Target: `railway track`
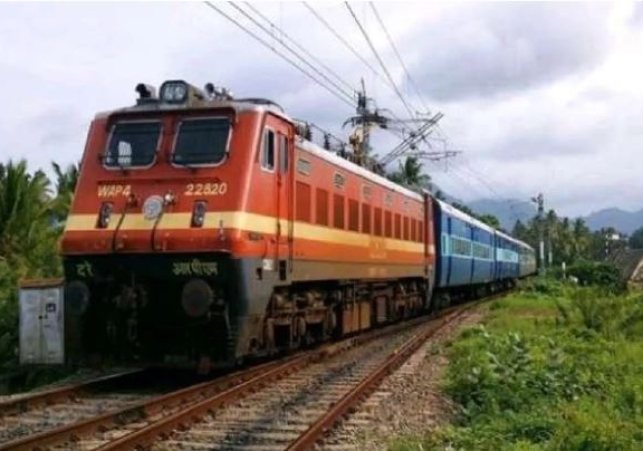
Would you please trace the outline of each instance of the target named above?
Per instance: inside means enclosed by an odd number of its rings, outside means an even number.
[[[35,438],[61,428],[66,424],[79,422],[98,416],[106,412],[118,410],[126,406],[138,403],[164,392],[171,391],[186,383],[182,378],[167,379],[150,370],[137,369],[118,373],[78,383],[57,386],[36,392],[14,396],[0,403],[0,450],[11,449],[23,443],[28,444]]]
[[[452,322],[471,307],[462,307],[449,312],[437,322],[433,321],[413,327],[391,336],[379,338],[363,346],[338,355],[333,358],[314,363],[243,400],[227,407],[221,411],[212,413],[187,431],[176,433],[168,440],[159,442],[152,448],[159,451],[179,449],[184,450],[211,450],[302,451],[312,449],[335,424],[375,388],[379,382],[398,367],[429,338],[444,326]]]
[[[158,449],[308,449],[343,415],[437,330],[453,320],[469,307],[449,309],[433,319],[424,318],[374,331],[364,335],[302,353],[158,396],[141,396],[128,399],[116,398],[112,404],[102,398],[104,409],[81,417],[65,416],[66,403],[62,403],[60,412],[52,411],[48,416],[57,423],[0,445],[0,450],[83,449],[115,450],[154,446]],[[20,416],[16,416],[15,426],[29,427],[20,422]]]
[[[125,393],[106,395],[106,393],[113,392],[130,385],[146,373],[141,370],[132,370],[77,383],[58,386],[43,390],[16,396],[4,401],[0,402],[0,443],[26,435],[56,423],[62,415],[54,414],[67,406],[69,417],[78,417],[91,414],[92,410],[103,408],[110,408],[139,395]],[[104,399],[100,402],[102,392]]]

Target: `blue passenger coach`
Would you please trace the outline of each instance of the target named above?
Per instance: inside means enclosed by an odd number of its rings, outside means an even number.
[[[519,278],[520,274],[520,250],[521,242],[500,231],[495,231],[495,240],[496,268],[494,280],[501,281],[515,280]]]
[[[436,288],[467,287],[492,283],[495,273],[495,253],[494,249],[495,235],[495,230],[487,225],[444,202],[434,199],[434,221],[436,229]]]

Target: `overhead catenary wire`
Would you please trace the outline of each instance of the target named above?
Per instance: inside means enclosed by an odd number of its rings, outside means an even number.
[[[325,64],[303,46],[290,36],[280,27],[275,24],[249,2],[244,2],[246,6],[276,30],[293,45],[325,70],[336,79],[339,83],[343,84],[345,88],[349,89],[351,92],[355,92],[356,90],[350,83],[345,80],[332,69]]]
[[[391,75],[372,42],[368,34],[364,28],[348,2],[344,2],[345,5],[361,32],[371,50],[376,58],[398,97],[401,101],[412,118],[415,116],[415,113],[406,100],[394,81]]]
[[[345,95],[342,95],[325,84],[301,66],[291,58],[276,49],[269,43],[218,7],[208,1],[204,1],[205,5],[212,9],[234,24],[256,40],[279,56],[302,73],[311,79],[341,101],[352,108],[354,107],[354,103],[352,100],[348,100]]]
[[[388,86],[393,89],[396,87],[388,81],[384,76],[380,74],[378,70],[374,67],[339,33],[311,6],[307,2],[303,2],[303,4],[308,10],[321,23],[354,55],[377,77],[381,80]]]
[[[352,101],[354,97],[352,92],[346,91],[346,90],[333,81],[321,71],[309,62],[284,42],[279,43],[298,58],[311,69],[314,71],[336,89]],[[229,1],[228,3],[263,31],[269,35],[271,35],[271,31],[261,24],[246,11],[232,1]]]
[[[373,2],[369,2],[372,10],[380,26],[384,32],[399,62],[403,69],[406,74],[410,84],[414,90],[426,112],[430,111],[421,93],[402,58],[395,44],[378,12],[374,3]]]

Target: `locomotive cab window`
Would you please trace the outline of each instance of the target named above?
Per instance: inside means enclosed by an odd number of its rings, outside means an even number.
[[[119,122],[114,125],[111,132],[110,138],[106,152],[104,156],[104,163],[106,167],[114,168],[137,167],[145,167],[153,164],[159,146],[162,124],[157,121],[131,121],[127,122]]]
[[[228,118],[206,118],[202,119],[195,119],[183,120],[179,125],[174,147],[172,162],[179,165],[215,165],[221,163],[225,158],[227,154],[230,129],[230,123]]]
[[[263,147],[261,159],[261,163],[263,168],[270,171],[274,171],[275,165],[276,142],[275,138],[275,132],[269,129],[265,129],[263,139]]]

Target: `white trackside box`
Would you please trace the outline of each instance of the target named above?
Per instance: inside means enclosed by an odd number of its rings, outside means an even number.
[[[64,287],[62,279],[48,279],[44,280],[25,281],[21,284],[19,292],[19,356],[21,365],[38,364],[65,364],[64,294]]]

